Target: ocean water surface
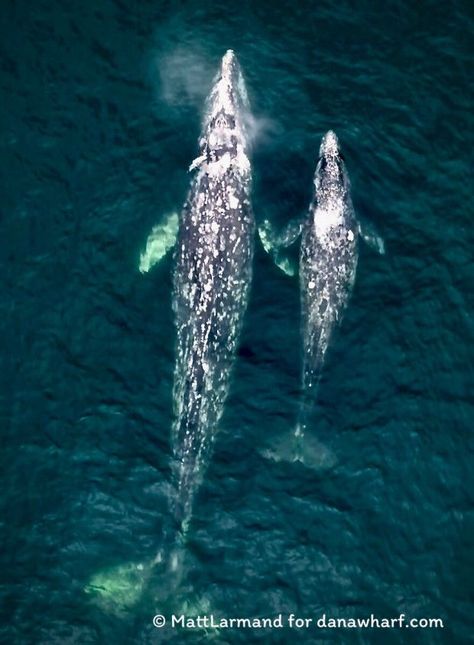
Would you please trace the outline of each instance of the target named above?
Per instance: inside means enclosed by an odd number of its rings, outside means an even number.
[[[308,2],[215,2],[10,0],[3,3],[0,19],[0,120],[1,199],[0,212],[1,465],[0,642],[9,644],[116,643],[292,643],[468,643],[474,634],[473,364],[473,122],[472,79],[474,8],[470,1]],[[234,48],[245,76],[255,122],[253,201],[256,219],[281,226],[308,208],[321,136],[331,127],[338,133],[349,173],[355,210],[376,227],[386,243],[383,257],[362,244],[356,283],[344,321],[332,340],[311,422],[311,466],[265,458],[268,448],[283,443],[293,430],[297,413],[301,364],[299,282],[279,272],[256,238],[253,285],[230,390],[214,453],[194,503],[181,574],[170,591],[162,577],[143,583],[136,565],[154,559],[169,510],[174,332],[171,304],[172,253],[145,275],[138,268],[149,231],[182,206],[189,184],[188,166],[196,155],[203,105],[223,53]],[[152,626],[154,613],[231,617],[298,616],[442,618],[444,629],[179,630]]]

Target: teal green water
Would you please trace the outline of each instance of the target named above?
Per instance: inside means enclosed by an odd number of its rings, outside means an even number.
[[[473,634],[473,453],[472,190],[473,146],[472,73],[474,12],[472,2],[290,2],[72,2],[11,0],[2,5],[0,57],[1,180],[0,253],[3,281],[1,300],[1,463],[0,642],[16,644],[201,642],[336,643],[468,643]],[[174,335],[171,307],[171,256],[144,276],[138,269],[149,231],[183,204],[189,182],[187,168],[196,155],[203,102],[222,54],[231,46],[238,53],[259,131],[253,154],[255,215],[279,227],[308,207],[321,134],[332,127],[338,134],[351,178],[356,211],[375,224],[385,241],[385,257],[362,247],[356,284],[345,319],[330,348],[311,425],[311,436],[321,458],[311,467],[265,459],[265,450],[285,441],[296,419],[301,364],[298,281],[279,272],[256,239],[253,288],[230,394],[212,460],[194,504],[182,569],[171,596],[165,580],[143,579],[158,548],[168,512]],[[153,628],[154,613],[228,616],[369,617],[440,617],[445,629],[345,630],[339,629],[279,630],[185,631]],[[108,593],[85,593],[91,582]],[[130,563],[144,563],[143,578]]]

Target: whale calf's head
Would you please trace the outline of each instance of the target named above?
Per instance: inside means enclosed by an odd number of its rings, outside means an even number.
[[[335,158],[340,155],[340,148],[338,139],[335,133],[330,129],[323,137],[321,143],[319,153],[320,157]]]
[[[323,136],[319,151],[319,157],[316,169],[314,181],[316,190],[316,196],[319,201],[334,200],[343,198],[349,189],[349,181],[339,143],[338,139],[335,133],[330,130]]]
[[[248,160],[247,156],[248,140],[245,123],[248,112],[248,99],[245,84],[237,58],[233,50],[228,50],[222,59],[220,68],[207,101],[206,111],[203,126],[203,131],[200,143],[203,152],[207,157],[208,164],[213,164],[222,160],[233,161],[244,168],[248,168]]]

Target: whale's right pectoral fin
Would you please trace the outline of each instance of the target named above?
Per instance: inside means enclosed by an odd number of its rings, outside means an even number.
[[[140,273],[146,273],[163,258],[174,245],[177,237],[179,226],[178,213],[174,212],[167,215],[164,221],[153,228],[147,239],[145,250],[140,254],[139,269]]]
[[[383,255],[385,254],[385,244],[383,239],[379,233],[378,233],[373,224],[364,219],[362,220],[359,219],[358,224],[359,234],[367,245],[380,254]]]
[[[280,252],[274,257],[274,261],[277,267],[281,269],[285,274],[291,277],[295,275],[297,268],[296,263],[290,258],[285,256]]]
[[[282,249],[289,247],[297,240],[301,233],[303,225],[303,218],[298,218],[291,221],[281,233],[277,234],[268,220],[264,220],[262,224],[258,229],[260,239],[264,250],[272,256],[275,263],[284,273],[290,276],[295,275],[296,271],[295,262],[289,257],[282,252]]]

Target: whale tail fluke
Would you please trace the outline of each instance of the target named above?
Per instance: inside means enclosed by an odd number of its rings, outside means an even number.
[[[121,616],[133,611],[138,604],[147,603],[147,598],[152,602],[169,599],[179,586],[184,574],[184,547],[176,545],[168,555],[161,551],[157,554],[153,560],[146,562],[128,562],[100,571],[94,575],[84,587],[84,592],[88,595],[91,602],[107,613],[112,615]]]
[[[125,614],[134,607],[141,598],[147,580],[147,565],[140,562],[128,562],[102,570],[93,575],[83,589],[92,603],[108,614],[120,616]]]
[[[184,578],[185,534],[181,527],[176,527],[173,522],[163,528],[160,547],[152,558],[136,561],[125,562],[99,571],[93,575],[83,589],[92,603],[107,613],[116,616],[123,616],[136,610],[137,606],[150,605],[158,600],[163,601],[173,596]]]
[[[299,463],[308,468],[318,471],[329,470],[337,463],[337,459],[334,453],[324,444],[311,434],[297,435],[299,429],[297,425],[295,432],[280,437],[269,447],[265,447],[261,452],[262,456],[267,459],[276,462],[282,462]]]
[[[312,407],[313,399],[319,380],[313,382],[313,387],[303,392],[299,408],[297,421],[293,431],[279,436],[276,440],[272,439],[272,445],[264,448],[261,452],[263,457],[276,462],[298,462],[308,468],[318,471],[331,469],[338,461],[332,450],[315,436],[313,430],[308,430],[309,423]]]
[[[168,553],[159,552],[153,561],[144,591],[142,600],[145,606],[153,605],[166,602],[173,598],[180,586],[184,577],[184,555],[185,557],[184,543],[178,541]]]

